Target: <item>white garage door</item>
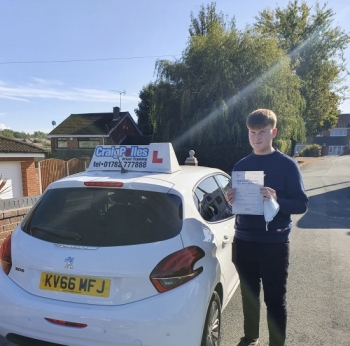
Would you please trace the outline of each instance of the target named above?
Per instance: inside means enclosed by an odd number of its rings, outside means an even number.
[[[16,198],[23,197],[22,177],[21,170],[21,162],[0,162],[0,174],[2,177],[2,179],[7,179],[6,184],[2,190],[5,193],[0,193],[0,198],[3,199]]]

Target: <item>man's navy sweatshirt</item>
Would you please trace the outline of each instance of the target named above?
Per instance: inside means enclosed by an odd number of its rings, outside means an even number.
[[[263,215],[244,215],[242,214],[236,215],[235,228],[235,237],[246,241],[270,243],[283,242],[289,241],[288,240],[292,225],[291,214],[300,214],[305,213],[307,209],[308,199],[305,193],[304,187],[300,170],[295,160],[277,150],[272,153],[265,155],[257,155],[253,153],[242,159],[236,163],[233,169],[235,171],[264,171],[264,186],[272,188],[276,191],[277,199],[280,209],[278,213],[268,225],[268,231],[266,231],[266,223]]]

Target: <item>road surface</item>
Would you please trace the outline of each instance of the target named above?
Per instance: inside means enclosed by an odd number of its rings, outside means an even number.
[[[293,215],[294,226],[291,236],[291,259],[288,288],[288,333],[286,345],[291,346],[350,346],[350,156],[321,158],[303,167],[302,172],[309,201],[309,210],[303,215]],[[243,333],[243,321],[240,292],[238,289],[223,314],[222,329],[222,341],[221,346],[236,346]],[[262,303],[260,346],[268,346],[268,334],[266,320],[266,309]],[[4,338],[0,337],[0,346],[15,346]]]

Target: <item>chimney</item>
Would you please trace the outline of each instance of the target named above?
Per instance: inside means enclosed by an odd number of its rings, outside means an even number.
[[[117,119],[119,116],[120,108],[118,107],[113,107],[113,119]]]

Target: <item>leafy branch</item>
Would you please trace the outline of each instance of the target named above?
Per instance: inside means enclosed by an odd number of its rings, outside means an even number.
[[[5,193],[10,187],[10,186],[5,187],[5,186],[7,182],[7,178],[2,178],[2,175],[0,175],[0,195]]]

